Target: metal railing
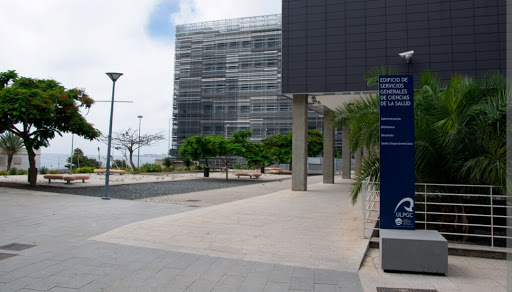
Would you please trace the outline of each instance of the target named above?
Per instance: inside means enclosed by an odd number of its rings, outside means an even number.
[[[438,230],[441,234],[451,242],[470,244],[477,246],[506,247],[506,239],[512,239],[507,233],[511,227],[507,226],[507,220],[512,218],[507,212],[512,206],[507,206],[507,196],[503,194],[501,187],[486,185],[423,184],[418,182],[415,195],[416,229]],[[366,238],[371,237],[374,230],[379,230],[376,226],[379,216],[379,192],[378,183],[365,182],[361,192],[363,196],[362,209],[362,236]]]

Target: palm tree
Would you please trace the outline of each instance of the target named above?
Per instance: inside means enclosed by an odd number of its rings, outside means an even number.
[[[506,141],[505,136],[506,108],[506,79],[501,73],[489,73],[476,78],[455,74],[448,83],[441,82],[435,73],[425,72],[420,75],[420,87],[415,92],[415,155],[416,181],[455,184],[490,184],[504,186],[506,175]],[[338,127],[346,125],[351,127],[350,143],[353,151],[361,147],[375,150],[379,143],[379,107],[377,95],[371,95],[341,106],[334,112],[333,124]],[[356,201],[364,180],[379,181],[379,162],[378,155],[371,151],[370,155],[363,160],[362,167],[357,171],[352,189],[352,201]],[[391,74],[392,70],[381,67],[369,71],[365,76],[368,85],[374,85],[377,79],[374,75]]]
[[[21,138],[15,135],[10,132],[7,132],[7,133],[0,135],[0,148],[2,148],[7,155],[8,158],[7,162],[7,170],[10,170],[13,157],[17,152],[20,149],[24,146],[23,141]]]

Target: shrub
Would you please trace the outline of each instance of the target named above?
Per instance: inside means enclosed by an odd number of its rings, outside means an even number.
[[[146,163],[142,165],[139,170],[141,171],[139,172],[162,172],[162,167],[160,164],[156,164]]]
[[[171,165],[172,167],[173,161],[172,157],[168,157],[170,156],[164,158],[162,163],[163,163],[164,166],[168,169],[170,169]]]
[[[0,170],[0,175],[3,175],[4,176],[9,174],[9,172],[5,170]]]
[[[51,170],[50,169],[49,174],[59,174],[59,171],[57,170]]]
[[[193,169],[196,170],[203,170],[203,165],[198,165],[200,164],[193,166]]]
[[[93,173],[93,172],[95,168],[96,167],[81,167],[76,170],[76,173]]]
[[[14,167],[9,170],[9,175],[16,175],[17,171],[18,171],[17,168]]]
[[[16,171],[16,174],[19,175],[26,175],[28,174],[28,170],[27,170],[20,169]]]
[[[47,167],[43,166],[39,168],[39,173],[45,175],[43,174],[47,174],[49,170],[48,169]]]

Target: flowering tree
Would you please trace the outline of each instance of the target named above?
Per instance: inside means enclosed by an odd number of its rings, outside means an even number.
[[[35,150],[49,146],[49,141],[54,138],[56,133],[62,136],[62,133],[73,133],[84,138],[92,140],[100,136],[100,132],[79,113],[81,108],[89,109],[94,102],[82,89],[67,89],[55,80],[49,79],[38,79],[19,77],[15,70],[0,73],[0,133],[9,132],[21,138],[28,153],[30,186],[36,185],[37,179],[37,170],[35,166]]]

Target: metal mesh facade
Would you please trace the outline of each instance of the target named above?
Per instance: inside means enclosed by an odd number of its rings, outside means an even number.
[[[174,83],[173,116],[173,145],[174,153],[182,144],[184,139],[196,135],[202,134],[206,136],[222,136],[229,137],[232,132],[239,129],[249,129],[253,131],[252,141],[258,141],[273,134],[290,132],[292,128],[292,101],[281,94],[281,15],[264,16],[216,21],[176,26],[175,78]],[[310,110],[309,117],[309,129],[322,129],[323,118]]]

